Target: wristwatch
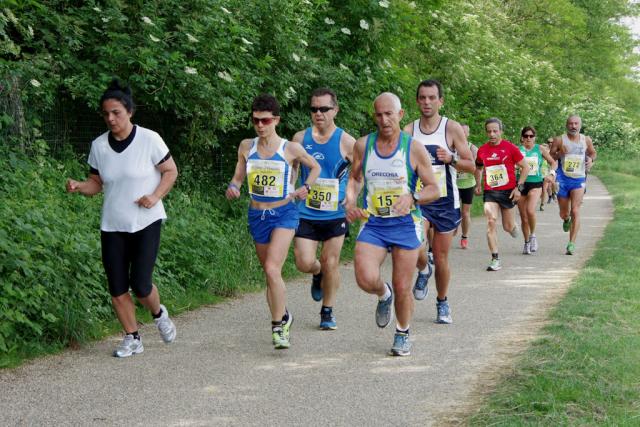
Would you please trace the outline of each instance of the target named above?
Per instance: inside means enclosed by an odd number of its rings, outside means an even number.
[[[524,191],[525,187],[525,185],[523,184],[518,184],[517,187],[518,190],[521,194]]]
[[[452,159],[450,163],[450,165],[455,166],[457,163],[459,159],[459,157],[457,153],[453,153],[452,155]]]
[[[419,202],[420,198],[420,197],[419,193],[412,193],[412,195],[413,199],[416,204]]]
[[[303,186],[307,189],[305,190],[310,191],[311,187],[308,183],[304,183]]]

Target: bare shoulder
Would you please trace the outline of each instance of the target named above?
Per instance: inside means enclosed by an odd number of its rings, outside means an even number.
[[[304,141],[304,137],[306,130],[305,128],[305,130],[301,130],[295,133],[292,139],[291,138],[291,142],[302,143],[303,139]]]
[[[244,153],[248,153],[252,146],[254,140],[251,138],[246,138],[248,139],[243,139],[240,143],[238,149],[239,152]]]
[[[413,136],[413,132],[414,122],[412,121],[410,122],[404,126],[403,131],[407,133],[412,136]]]
[[[354,137],[347,132],[343,130],[341,137],[341,143],[343,144],[347,144],[351,145],[355,144],[356,140]]]

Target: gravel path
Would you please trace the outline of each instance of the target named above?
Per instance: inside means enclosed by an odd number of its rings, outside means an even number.
[[[309,278],[288,282],[289,307],[294,316],[291,350],[274,351],[270,341],[269,316],[263,293],[253,294],[177,317],[178,337],[173,345],[164,345],[151,324],[141,328],[146,352],[126,359],[109,357],[120,337],[112,337],[77,350],[39,359],[17,369],[0,371],[0,425],[168,425],[173,426],[278,425],[440,425],[454,421],[452,414],[460,413],[475,403],[484,383],[515,351],[522,350],[538,328],[548,307],[561,295],[592,252],[613,212],[611,199],[599,180],[591,176],[582,210],[583,222],[574,257],[563,255],[569,233],[563,233],[555,202],[538,215],[539,252],[529,256],[521,255],[522,238],[513,239],[501,230],[499,237],[503,269],[498,272],[485,272],[489,258],[485,236],[486,225],[483,218],[474,219],[469,250],[460,250],[456,238],[451,252],[452,278],[449,297],[454,321],[453,325],[435,325],[434,283],[426,300],[417,302],[412,328],[413,356],[399,359],[385,355],[391,346],[394,321],[382,331],[374,323],[375,298],[360,291],[355,282],[351,263],[341,267],[342,283],[336,309],[338,331],[318,331],[320,305],[309,297]]]

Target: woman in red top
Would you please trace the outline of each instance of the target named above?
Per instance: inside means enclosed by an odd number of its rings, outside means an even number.
[[[518,234],[513,208],[520,197],[520,192],[528,175],[528,165],[522,154],[516,146],[510,142],[501,138],[503,129],[502,122],[497,118],[490,118],[485,121],[485,128],[489,141],[479,148],[476,160],[476,186],[475,193],[480,196],[484,183],[484,211],[488,224],[487,239],[492,259],[486,271],[496,271],[502,269],[498,251],[497,224],[498,214],[501,214],[503,229],[509,233],[515,238]],[[515,166],[521,167],[520,182],[516,181]],[[484,178],[482,173],[485,168]]]

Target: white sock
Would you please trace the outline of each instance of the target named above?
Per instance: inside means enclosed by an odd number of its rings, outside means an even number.
[[[388,286],[385,283],[384,288],[385,286],[385,292],[383,296],[380,296],[378,297],[380,301],[385,301],[392,296]]]
[[[398,325],[400,324],[396,324],[396,331],[399,332],[404,333],[408,333],[409,329],[410,329],[409,326],[406,328],[402,328]]]
[[[422,270],[420,270],[420,273],[424,274],[428,274],[429,272],[429,263],[427,263],[426,267]]]

